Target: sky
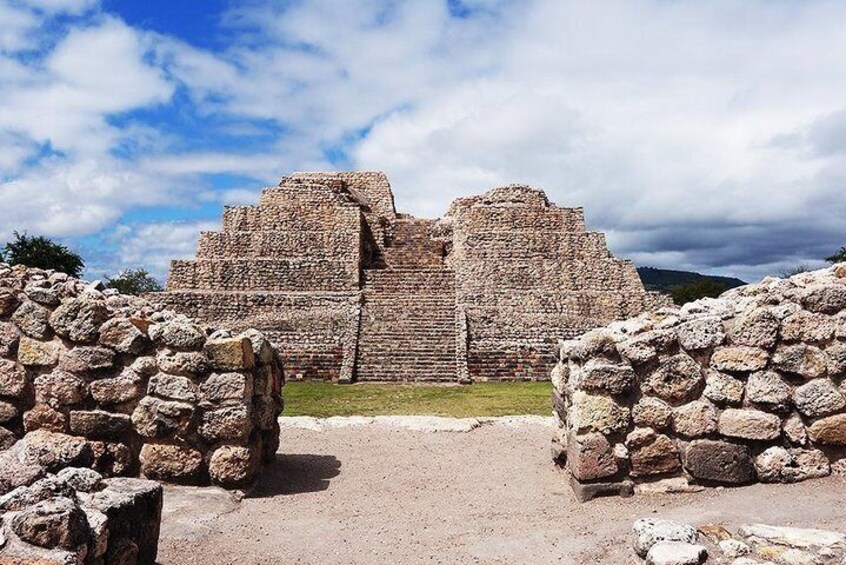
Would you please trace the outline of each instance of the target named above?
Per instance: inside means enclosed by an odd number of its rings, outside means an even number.
[[[15,230],[58,239],[84,256],[89,279],[143,267],[163,279],[170,259],[192,257],[199,231],[219,228],[223,204],[254,204],[262,187],[273,185],[287,173],[304,170],[384,170],[390,177],[399,210],[426,217],[440,217],[453,199],[514,182],[542,187],[559,206],[584,206],[589,229],[607,232],[610,250],[643,266],[692,270],[753,280],[803,264],[817,266],[846,242],[846,2],[806,0],[586,0],[204,0],[0,0],[0,239],[7,240]]]

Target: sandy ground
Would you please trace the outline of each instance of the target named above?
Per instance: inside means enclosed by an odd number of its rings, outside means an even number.
[[[510,426],[490,423],[462,432],[428,432],[382,423],[371,423],[353,427],[283,428],[280,452],[255,489],[240,501],[221,489],[167,487],[159,557],[162,564],[238,564],[517,563],[618,564],[633,563],[630,529],[634,519],[647,516],[665,517],[693,524],[722,523],[731,526],[752,522],[846,530],[846,482],[840,476],[793,485],[758,485],[733,489],[715,489],[701,493],[609,498],[578,504],[563,476],[549,461],[549,429],[537,422]]]

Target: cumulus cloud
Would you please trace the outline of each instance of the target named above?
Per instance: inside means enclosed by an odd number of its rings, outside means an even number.
[[[841,60],[846,40],[840,29],[846,4],[822,0],[802,2],[666,2],[659,0],[462,0],[243,2],[221,14],[222,49],[201,48],[183,39],[131,27],[90,0],[40,0],[11,4],[0,1],[0,52],[11,53],[40,45],[37,63],[0,53],[0,223],[15,219],[57,235],[83,235],[131,226],[111,260],[164,265],[163,254],[186,251],[171,240],[171,247],[154,248],[146,244],[172,225],[155,219],[127,224],[122,216],[134,208],[219,200],[249,201],[264,183],[288,171],[342,167],[383,170],[391,176],[400,208],[428,217],[442,214],[452,199],[510,182],[527,182],[543,188],[562,206],[585,206],[589,227],[607,232],[611,249],[642,264],[756,277],[822,258],[844,243],[846,160],[846,77]],[[198,143],[165,119],[114,119],[138,109],[159,107],[194,116],[207,128]],[[79,18],[59,37],[37,34],[44,20],[59,11]],[[232,174],[241,180],[213,188],[205,178]],[[190,241],[187,223],[173,233]],[[32,203],[13,207],[28,194]]]

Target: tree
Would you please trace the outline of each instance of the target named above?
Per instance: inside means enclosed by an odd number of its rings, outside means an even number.
[[[832,263],[846,262],[846,247],[841,247],[838,252],[826,258],[826,261]]]
[[[138,295],[149,292],[157,292],[162,290],[162,287],[156,279],[151,276],[147,270],[143,269],[129,269],[119,272],[117,277],[113,278],[106,277],[107,282],[106,287],[113,288],[124,294]]]
[[[73,252],[65,246],[42,236],[28,236],[25,231],[22,235],[16,231],[13,233],[15,240],[6,243],[0,255],[4,261],[12,265],[24,265],[30,267],[60,271],[74,277],[80,277],[84,268],[84,262],[80,255]]]
[[[704,278],[699,280],[675,286],[670,289],[670,293],[675,303],[680,306],[686,303],[705,297],[716,297],[727,290],[727,285],[709,278]]]

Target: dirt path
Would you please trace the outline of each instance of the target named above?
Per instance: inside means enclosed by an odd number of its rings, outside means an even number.
[[[162,564],[239,564],[514,563],[621,564],[631,562],[631,525],[636,518],[653,515],[696,524],[720,522],[730,525],[753,522],[844,530],[846,526],[846,481],[838,477],[792,485],[763,485],[682,495],[641,496],[629,499],[601,499],[582,505],[576,502],[565,480],[548,459],[549,429],[528,423],[517,427],[486,425],[467,432],[421,432],[378,424],[320,430],[283,429],[279,460],[267,469],[257,490],[238,504],[227,492],[215,489],[168,488],[159,557]]]

